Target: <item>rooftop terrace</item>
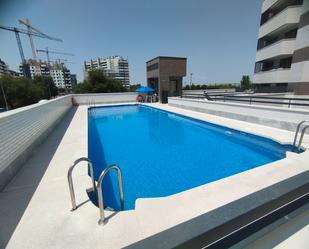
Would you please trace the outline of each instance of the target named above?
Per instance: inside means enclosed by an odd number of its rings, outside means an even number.
[[[116,212],[106,211],[108,222],[105,226],[97,225],[100,210],[89,201],[85,189],[92,186],[85,167],[76,167],[73,176],[76,198],[79,205],[77,210],[70,212],[71,206],[67,178],[68,169],[75,159],[88,155],[87,110],[87,103],[94,99],[103,105],[117,103],[134,102],[135,94],[105,94],[97,95],[75,96],[75,101],[82,105],[71,107],[71,96],[67,96],[45,103],[6,113],[0,115],[1,136],[6,135],[6,140],[1,140],[0,150],[6,151],[5,156],[2,152],[1,173],[9,168],[11,172],[0,175],[4,178],[11,177],[10,181],[6,180],[0,195],[0,213],[1,217],[0,236],[0,247],[15,248],[119,248],[128,246],[130,248],[170,248],[181,244],[234,218],[309,183],[309,151],[300,154],[288,153],[287,158],[167,197],[138,199],[134,210]],[[283,143],[289,143],[293,141],[294,132],[281,128],[271,127],[264,123],[247,122],[240,119],[191,110],[169,105],[150,104],[162,109],[270,138]],[[309,138],[306,134],[303,146],[309,148]],[[57,104],[59,112],[51,117],[55,110],[49,107]],[[308,209],[300,214],[308,219]],[[20,126],[11,126],[16,122],[23,120]],[[309,115],[303,110],[304,118],[309,119]],[[255,242],[256,247],[264,240]],[[24,137],[23,144],[18,144]]]

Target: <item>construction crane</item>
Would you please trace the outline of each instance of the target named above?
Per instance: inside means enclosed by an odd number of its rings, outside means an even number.
[[[70,53],[62,52],[52,51],[51,52],[48,48],[47,46],[45,50],[43,49],[37,49],[36,52],[39,53],[39,52],[46,53],[47,61],[49,65],[50,63],[50,59],[49,54],[58,54],[70,56],[75,56],[74,54]]]
[[[53,59],[49,61],[52,62],[61,64],[60,63],[68,62],[68,60],[67,59],[57,58],[51,58]]]
[[[0,29],[6,30],[9,31],[14,32],[16,37],[18,47],[23,66],[23,73],[26,77],[27,73],[26,75],[25,65],[26,63],[25,59],[21,42],[20,38],[19,33],[24,34],[29,34],[29,30],[22,29],[14,27],[0,25]],[[34,36],[42,38],[51,39],[49,40],[63,41],[60,39],[51,37],[41,33],[33,31],[31,31],[31,35]]]
[[[57,58],[51,58],[53,59],[49,61],[53,63],[58,63],[59,64],[63,63],[67,64],[67,63],[71,64],[75,64],[75,62],[69,61],[67,59]]]
[[[57,38],[51,37],[42,32],[36,28],[33,27],[30,23],[28,19],[24,20],[20,20],[19,18],[18,22],[26,27],[28,31],[28,36],[29,38],[32,51],[33,59],[36,60],[36,52],[32,36],[33,32],[40,34],[46,38],[49,39],[57,41],[62,41],[61,39]]]

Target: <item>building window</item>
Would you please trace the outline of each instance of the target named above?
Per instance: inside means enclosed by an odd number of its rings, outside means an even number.
[[[157,63],[147,66],[147,71],[150,71],[155,70],[159,68],[159,63]]]
[[[272,69],[273,69],[274,63],[273,61],[266,61],[263,63],[262,70],[263,71],[268,71]]]
[[[288,57],[288,58],[281,59],[280,62],[280,68],[291,68],[292,61],[292,57]]]

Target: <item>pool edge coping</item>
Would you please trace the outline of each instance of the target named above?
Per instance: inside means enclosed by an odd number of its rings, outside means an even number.
[[[165,212],[171,208],[171,199],[175,198],[174,202],[176,203],[182,200],[181,205],[183,206],[185,202],[188,206],[181,210],[185,213],[186,209],[190,209],[194,206],[192,202],[188,201],[188,196],[191,195],[190,200],[198,200],[199,197],[203,197],[200,192],[206,192],[204,188],[208,188],[212,185],[215,192],[218,192],[218,185],[222,185],[225,190],[229,189],[229,185],[237,185],[238,181],[242,179],[246,176],[251,175],[252,180],[257,180],[252,182],[248,178],[246,179],[247,183],[241,182],[242,185],[246,185],[248,188],[242,195],[238,196],[233,199],[221,204],[199,213],[176,222],[173,226],[169,226],[166,224],[164,231],[168,231],[175,226],[188,222],[200,216],[206,215],[211,212],[225,207],[228,209],[231,203],[242,201],[244,198],[248,198],[262,190],[268,190],[278,194],[279,189],[272,189],[277,184],[282,184],[286,181],[291,180],[298,176],[300,177],[309,172],[309,168],[305,166],[307,161],[309,160],[309,152],[308,150],[300,154],[287,153],[287,157],[278,161],[273,162],[227,177],[218,180],[210,183],[206,184],[172,195],[166,197],[152,198],[142,198],[137,200],[135,210],[140,211],[137,209],[148,209],[154,206],[156,202],[168,202]],[[260,177],[262,177],[256,173],[263,174],[266,176],[270,175],[271,180],[270,180],[267,185],[265,181],[261,181]],[[156,231],[150,229],[148,236],[152,237],[156,232],[160,234],[160,231]],[[186,116],[188,112],[194,113],[194,111],[189,111],[185,110],[186,113],[179,113]],[[272,130],[281,132],[282,130],[270,127]],[[245,123],[247,122],[237,120],[237,123]],[[241,131],[240,127],[231,127]],[[231,119],[219,117],[226,121]],[[292,186],[282,186],[282,188],[288,188]],[[170,109],[167,105],[163,110]],[[201,119],[201,120],[214,123],[212,121]],[[270,196],[269,200],[273,199],[275,196]],[[160,217],[156,216],[156,219],[152,219],[153,222]],[[145,219],[145,215],[144,215],[139,219]],[[268,138],[273,139],[273,136],[267,136]],[[203,116],[207,116],[207,114],[200,113]],[[308,182],[307,177],[303,181]],[[282,143],[280,139],[275,140]],[[292,133],[288,131],[282,131],[288,133]],[[293,188],[297,188],[297,184],[296,184]],[[227,126],[220,123],[219,125]],[[258,132],[256,135],[261,136]],[[262,137],[266,137],[263,133]],[[303,164],[301,168],[299,164]],[[273,177],[277,177],[276,181]],[[198,193],[193,197],[194,193]],[[176,107],[179,111],[181,109]],[[166,212],[165,215],[169,216]],[[195,115],[194,118],[198,118]]]

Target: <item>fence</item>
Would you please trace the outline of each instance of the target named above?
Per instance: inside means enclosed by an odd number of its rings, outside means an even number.
[[[272,105],[285,106],[289,108],[293,106],[299,106],[308,107],[309,105],[309,98],[296,98],[284,97],[262,96],[253,96],[251,95],[247,96],[233,95],[211,94],[203,93],[205,94],[186,94],[182,95],[182,98],[201,99],[206,99],[212,101],[218,101],[227,102],[229,101],[234,102],[238,102],[246,104],[268,104]]]

